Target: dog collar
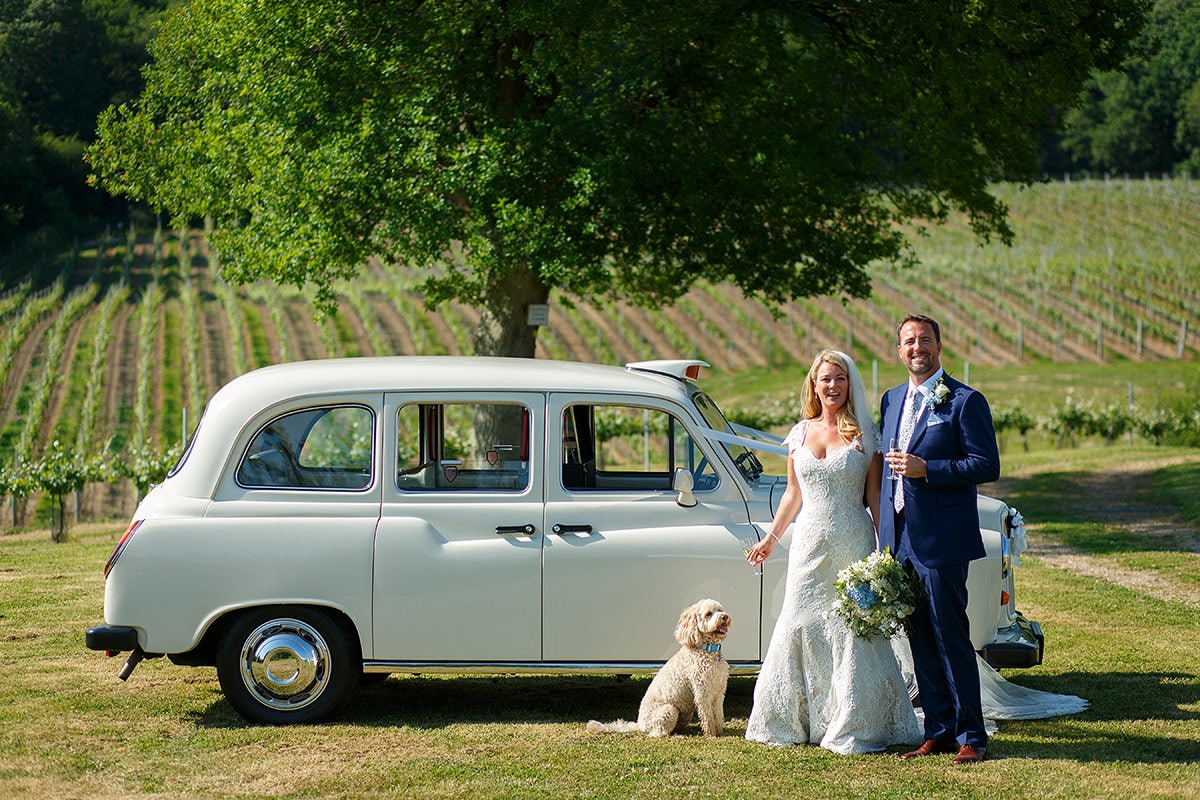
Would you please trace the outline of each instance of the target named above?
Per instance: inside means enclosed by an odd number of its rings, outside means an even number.
[[[720,653],[721,649],[721,643],[705,643],[700,646],[705,652],[712,653]]]

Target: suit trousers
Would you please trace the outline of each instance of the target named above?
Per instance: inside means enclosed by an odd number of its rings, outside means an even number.
[[[926,589],[927,605],[915,613],[909,638],[925,722],[925,738],[947,743],[954,739],[959,745],[986,746],[987,740],[981,703],[979,672],[974,649],[970,639],[967,612],[967,578],[969,562],[936,568],[923,565],[911,549],[903,513],[895,514],[895,529],[899,540],[895,559],[919,577]]]

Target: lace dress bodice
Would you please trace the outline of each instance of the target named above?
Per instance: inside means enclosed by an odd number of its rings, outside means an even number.
[[[801,444],[792,451],[791,458],[802,492],[803,504],[796,521],[792,541],[792,548],[806,554],[822,548],[839,570],[868,555],[875,546],[874,527],[869,514],[863,503],[863,491],[871,457],[866,454],[856,440],[854,444],[842,446],[821,458],[816,457],[809,448]]]

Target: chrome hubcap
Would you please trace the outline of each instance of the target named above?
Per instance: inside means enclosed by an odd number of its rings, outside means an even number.
[[[299,620],[284,618],[269,621],[258,627],[247,638],[241,651],[242,679],[247,689],[266,705],[276,709],[295,710],[314,702],[325,688],[330,664],[330,655],[327,643],[313,627]]]

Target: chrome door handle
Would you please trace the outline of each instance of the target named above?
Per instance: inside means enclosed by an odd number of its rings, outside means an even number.
[[[565,534],[580,533],[590,534],[593,530],[590,524],[553,524],[552,529],[553,533],[561,535]]]
[[[495,530],[496,534],[501,536],[524,535],[531,535],[536,532],[536,527],[532,524],[527,523],[523,525],[503,526],[497,526]]]

